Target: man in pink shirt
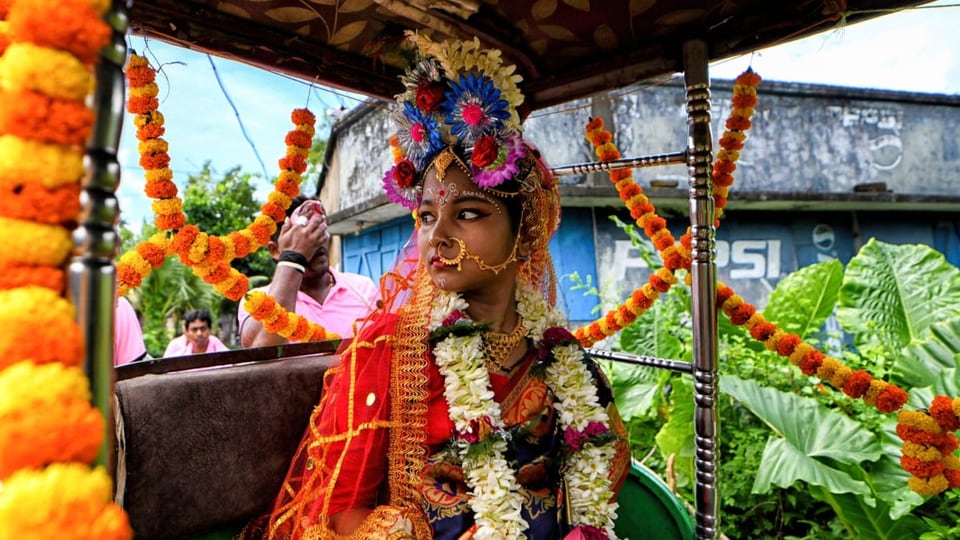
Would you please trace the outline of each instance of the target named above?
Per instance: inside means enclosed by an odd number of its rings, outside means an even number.
[[[125,297],[119,297],[116,303],[114,317],[114,345],[113,349],[114,359],[114,365],[117,366],[143,359],[147,353],[139,320],[133,307]]]
[[[376,307],[379,297],[379,289],[369,277],[351,273],[341,273],[330,267],[329,256],[330,240],[323,208],[319,202],[300,196],[292,202],[288,218],[268,245],[268,250],[278,264],[271,283],[263,289],[273,296],[278,303],[289,311],[299,314],[344,338],[351,338],[354,334],[354,321],[367,317]],[[238,313],[241,343],[245,347],[261,347],[287,343],[285,338],[269,332],[244,309],[242,301]]]
[[[202,309],[185,312],[183,321],[184,333],[170,341],[164,353],[163,357],[182,356],[193,354],[209,353],[230,350],[217,337],[211,335],[212,318],[208,310]]]

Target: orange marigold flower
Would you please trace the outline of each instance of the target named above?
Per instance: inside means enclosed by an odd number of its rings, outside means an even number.
[[[610,310],[604,317],[605,322],[610,329],[615,331],[620,328],[620,326],[616,319],[616,310]]]
[[[924,461],[908,456],[901,456],[900,461],[902,468],[919,478],[928,478],[942,474],[944,469],[942,461]]]
[[[116,266],[116,271],[118,276],[118,280],[121,285],[130,288],[138,287],[142,282],[143,276],[135,269],[131,266],[126,264],[118,263]]]
[[[83,358],[82,337],[79,327],[74,320],[56,316],[46,316],[41,306],[36,309],[26,310],[17,320],[11,320],[4,314],[0,316],[0,322],[5,331],[0,332],[0,370],[22,359],[28,358],[39,364],[58,362],[70,367],[80,365]]]
[[[254,240],[260,245],[265,245],[270,239],[273,233],[265,223],[255,221],[248,228],[254,236]]]
[[[145,86],[154,82],[156,78],[156,73],[151,67],[147,66],[132,65],[128,64],[125,72],[130,88]]]
[[[621,199],[625,201],[635,196],[642,194],[642,189],[637,185],[632,183],[622,189],[619,194]]]
[[[609,177],[610,181],[616,184],[624,180],[630,180],[632,183],[632,171],[629,169],[620,169],[616,170],[609,171]]]
[[[733,289],[725,284],[719,284],[717,288],[717,301],[718,305],[722,305],[731,297],[735,294]]]
[[[271,333],[277,333],[288,324],[289,320],[291,314],[285,310],[283,310],[278,312],[276,317],[271,320],[267,320],[261,321],[265,330]]]
[[[135,250],[146,260],[150,263],[151,267],[158,268],[163,265],[166,255],[162,249],[151,242],[147,241],[139,242],[135,247]]]
[[[731,103],[734,107],[743,109],[754,107],[758,102],[758,98],[754,95],[736,95],[731,99]]]
[[[290,334],[289,339],[296,342],[303,341],[311,331],[311,325],[305,317],[299,317],[297,320],[297,325],[293,332]]]
[[[619,159],[623,156],[620,151],[614,148],[610,148],[609,145],[604,145],[597,148],[596,153],[600,161],[611,161]]]
[[[164,125],[150,123],[138,128],[136,132],[136,138],[141,141],[163,137],[165,131]]]
[[[155,216],[154,223],[159,230],[163,231],[179,229],[185,225],[186,219],[184,215],[181,213],[179,214],[175,214],[159,215]]]
[[[654,216],[647,220],[644,226],[644,230],[648,237],[652,237],[658,231],[666,227],[666,220],[658,216]]]
[[[165,152],[158,152],[160,153],[141,154],[139,161],[140,166],[145,169],[158,169],[167,167],[171,160],[170,156]]]
[[[713,171],[713,175],[731,174],[735,171],[737,167],[736,163],[729,161],[719,160],[714,162]]]
[[[780,356],[789,357],[793,352],[795,348],[801,341],[800,337],[795,334],[787,334],[777,343],[777,352]]]
[[[175,183],[170,180],[161,180],[159,181],[149,181],[145,184],[144,191],[147,196],[153,199],[165,199],[177,197],[178,189]]]
[[[199,228],[195,225],[191,224],[181,228],[173,238],[171,245],[171,250],[185,260],[189,260],[189,252],[192,245],[200,232]]]
[[[628,325],[635,321],[638,316],[625,306],[621,305],[618,309],[620,318],[622,319],[625,325]]]
[[[80,193],[81,187],[80,183],[67,184],[51,189],[47,188],[41,183],[32,181],[20,182],[9,182],[5,180],[0,180],[0,216],[49,224],[62,224],[76,221],[80,210]]]
[[[302,156],[296,155],[285,156],[278,161],[279,168],[294,171],[301,174],[306,170],[306,161]]]
[[[299,186],[302,179],[295,173],[288,171],[282,171],[274,184],[276,190],[292,198],[297,196],[300,190]]]
[[[0,132],[40,142],[67,146],[84,144],[92,129],[93,121],[93,113],[83,101],[53,98],[34,91],[20,90],[22,91],[0,91],[0,103],[16,103],[17,107],[0,107]]]
[[[960,470],[954,469],[945,469],[943,473],[948,483],[948,488],[956,488],[960,487]]]
[[[127,103],[127,111],[132,114],[144,114],[156,110],[159,106],[159,101],[157,97],[139,96],[128,96]]]
[[[89,0],[58,0],[56,9],[49,9],[49,2],[45,0],[18,0],[17,8],[9,14],[10,33],[20,40],[41,46],[64,50],[72,53],[82,62],[86,64],[94,63],[100,50],[108,44],[112,30],[100,17]]]
[[[268,216],[276,222],[283,222],[286,218],[285,209],[276,203],[268,202],[263,204],[261,208],[263,214]]]
[[[95,459],[104,434],[104,420],[100,413],[85,400],[72,400],[67,402],[47,403],[42,407],[28,407],[0,417],[0,448],[5,449],[0,455],[0,478],[5,478],[17,470],[24,468],[41,468],[49,463],[74,461],[89,463]]]
[[[960,442],[953,433],[944,433],[944,439],[941,444],[937,445],[938,450],[945,456],[949,456],[960,447]]]
[[[960,420],[954,412],[952,406],[953,400],[947,396],[937,395],[933,399],[929,409],[930,414],[945,431],[957,431],[960,427]]]
[[[604,120],[600,117],[591,117],[588,122],[584,130],[588,132],[592,131],[599,130],[604,128]]]
[[[896,434],[903,440],[922,445],[933,446],[939,446],[943,444],[946,438],[943,433],[931,433],[924,430],[906,425],[902,423],[898,423],[896,427]]]
[[[742,325],[755,313],[756,309],[752,304],[744,303],[733,310],[730,316],[730,319],[732,323],[738,326]]]
[[[826,357],[823,353],[814,349],[812,350],[801,358],[799,365],[801,372],[808,376],[811,376],[817,374],[822,365],[822,364]]]
[[[750,331],[751,336],[754,340],[765,342],[776,332],[777,328],[773,323],[764,321],[754,326]]]
[[[603,332],[599,325],[595,322],[589,325],[588,329],[590,337],[595,341],[599,341],[605,339],[607,336]]]
[[[600,146],[609,143],[612,139],[612,132],[604,130],[600,131],[599,130],[588,134],[587,136],[590,142],[595,146]]]
[[[716,194],[715,193],[714,199],[717,210],[721,210],[724,206],[725,207],[728,201],[726,197]]]
[[[302,131],[298,130],[290,130],[285,137],[285,144],[302,148],[310,148],[312,145],[312,141],[311,137]]]
[[[873,378],[871,374],[864,370],[857,370],[848,377],[842,388],[842,391],[849,396],[853,398],[859,398],[864,395],[869,388]]]
[[[13,289],[33,285],[50,289],[59,294],[64,290],[65,282],[65,274],[62,268],[42,265],[27,265],[10,262],[0,264],[0,290]]]
[[[736,84],[751,86],[756,86],[761,83],[762,78],[757,73],[752,70],[752,68],[748,68],[748,69],[739,75],[735,80]]]
[[[744,117],[740,116],[732,116],[727,119],[725,125],[726,129],[733,130],[737,130],[744,131],[748,130],[751,126],[751,122],[749,118]]]
[[[880,394],[877,399],[876,407],[880,412],[887,413],[893,412],[898,410],[908,401],[908,396],[906,392],[897,386],[893,385],[888,385]]]
[[[316,119],[315,115],[308,109],[303,108],[301,109],[294,109],[291,113],[291,120],[293,124],[300,125],[311,125],[315,123]]]
[[[237,258],[241,258],[245,257],[249,254],[251,249],[250,240],[248,237],[238,232],[234,232],[229,235],[229,237],[234,244],[235,254]]]
[[[670,290],[671,284],[662,279],[659,275],[655,274],[651,274],[649,278],[649,282],[654,289],[661,293],[665,293]]]
[[[744,144],[742,140],[734,136],[728,134],[724,134],[719,141],[719,145],[723,148],[728,149],[739,150],[743,148]]]
[[[660,252],[661,252],[674,245],[675,245],[675,241],[671,234],[663,234],[657,236],[653,239],[655,248]]]

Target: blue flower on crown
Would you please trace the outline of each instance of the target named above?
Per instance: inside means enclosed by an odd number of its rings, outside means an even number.
[[[501,98],[501,92],[489,78],[473,73],[459,76],[459,81],[451,81],[445,95],[443,110],[452,135],[456,136],[459,142],[466,147],[472,146],[481,136],[495,133],[503,127],[503,121],[510,118],[509,103]]]
[[[397,133],[398,143],[405,156],[412,161],[417,170],[423,170],[429,162],[444,146],[439,122],[433,115],[425,113],[417,108],[415,104],[408,101],[403,103],[403,112],[395,117],[399,129]]]

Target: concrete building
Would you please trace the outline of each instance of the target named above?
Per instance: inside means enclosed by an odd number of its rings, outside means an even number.
[[[760,102],[735,174],[736,179],[717,237],[718,277],[761,308],[779,280],[800,267],[833,258],[846,262],[871,236],[887,242],[928,244],[944,254],[954,266],[960,263],[960,97],[764,81],[759,88]],[[412,220],[400,207],[388,203],[381,189],[381,178],[391,164],[387,139],[394,130],[387,103],[371,101],[346,115],[334,128],[319,189],[335,234],[341,235],[342,268],[376,277],[389,267],[412,231]],[[625,294],[646,281],[650,269],[611,217],[633,223],[604,173],[560,178],[564,206],[561,228],[552,245],[565,308],[573,321],[591,320],[599,299],[570,289],[573,275],[590,276],[594,284],[613,296]],[[625,157],[684,151],[686,144],[686,113],[682,85],[669,83],[655,86],[632,88],[535,112],[526,122],[526,139],[535,142],[553,167],[594,160],[592,149],[582,134],[589,117],[601,116]],[[677,237],[688,228],[685,166],[635,169],[634,176]],[[712,91],[713,140],[718,141],[730,109],[731,81],[715,81]]]

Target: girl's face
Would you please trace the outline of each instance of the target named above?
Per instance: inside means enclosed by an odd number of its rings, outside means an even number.
[[[430,168],[425,177],[422,200],[418,212],[421,222],[418,232],[418,245],[420,256],[437,288],[470,296],[512,292],[516,279],[517,238],[506,207],[501,200],[480,190],[462,169],[452,164],[442,173],[443,179],[438,180],[436,168]]]

